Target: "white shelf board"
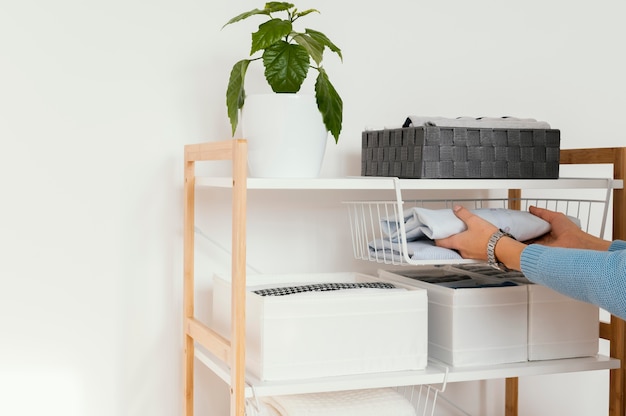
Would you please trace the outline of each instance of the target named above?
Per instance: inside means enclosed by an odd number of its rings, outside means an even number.
[[[597,356],[567,359],[514,363],[489,366],[454,368],[449,368],[447,377],[445,364],[431,362],[426,369],[417,371],[405,371],[298,380],[274,381],[260,381],[247,374],[246,379],[248,385],[245,393],[246,397],[255,397],[291,394],[300,394],[318,392],[430,384],[439,384],[445,382],[455,382],[541,375],[574,372],[604,370],[619,368],[620,364],[619,360],[600,355]],[[210,369],[228,384],[230,380],[230,374],[227,366],[209,353],[197,347],[195,353],[196,358]]]
[[[608,188],[623,189],[623,181],[604,178],[562,178],[558,179],[398,179],[401,190],[448,190],[471,189],[604,189]],[[247,188],[251,190],[257,189],[274,190],[393,190],[396,178],[386,177],[360,177],[326,178],[296,179],[282,178],[273,179],[263,178],[247,178]],[[196,185],[202,187],[232,188],[232,177],[206,177],[198,176],[196,180]]]
[[[615,369],[620,367],[620,360],[600,355],[597,356],[551,360],[533,361],[487,366],[459,368],[451,368],[448,377],[448,382],[454,382],[467,381],[481,379],[493,379],[565,373],[601,370]]]

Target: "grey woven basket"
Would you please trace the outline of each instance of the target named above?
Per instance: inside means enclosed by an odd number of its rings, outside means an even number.
[[[556,129],[496,129],[423,126],[369,131],[363,131],[362,136],[362,176],[378,176],[408,178],[510,178],[533,179],[556,179],[559,175],[560,149],[560,131]]]

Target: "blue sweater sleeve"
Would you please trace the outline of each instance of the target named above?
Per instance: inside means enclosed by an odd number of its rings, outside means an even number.
[[[597,305],[622,319],[626,319],[626,241],[616,240],[611,245],[608,251],[601,251],[570,249],[551,247],[533,244],[526,247],[523,251],[521,257],[521,269],[525,276],[534,283],[541,284],[570,297]]]

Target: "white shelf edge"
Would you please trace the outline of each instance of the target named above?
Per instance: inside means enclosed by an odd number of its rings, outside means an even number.
[[[290,394],[299,394],[332,391],[418,385],[443,383],[445,377],[445,364],[430,362],[427,368],[423,370],[369,374],[313,379],[277,381],[259,381],[247,374],[246,378],[248,385],[245,392],[246,398]],[[600,355],[599,356],[503,364],[490,366],[450,368],[447,377],[447,382],[458,382],[476,380],[497,379],[574,372],[606,370],[620,368],[620,360]],[[195,353],[196,358],[210,369],[226,383],[230,384],[230,374],[227,366],[209,353],[196,348]]]
[[[399,179],[400,187],[404,190],[448,190],[471,189],[603,189],[609,188],[623,189],[623,181],[606,178],[561,178],[559,179]],[[272,190],[394,190],[394,178],[388,177],[346,177],[342,178],[281,179],[247,178],[247,188],[251,190],[257,189]],[[232,177],[209,177],[197,176],[196,185],[200,187],[232,188]]]
[[[616,369],[620,367],[620,360],[602,355],[595,355],[597,356],[586,357],[524,362],[488,366],[461,368],[451,368],[448,377],[448,382],[454,382],[467,381],[481,379],[487,379],[530,376],[563,373]]]

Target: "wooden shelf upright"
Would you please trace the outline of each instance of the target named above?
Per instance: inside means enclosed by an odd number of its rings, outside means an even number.
[[[204,143],[185,146],[184,201],[184,284],[183,294],[184,322],[184,406],[183,415],[188,416],[193,415],[195,341],[226,363],[230,366],[230,393],[231,415],[245,416],[245,324],[245,294],[246,218],[247,178],[247,142],[243,140],[229,140],[212,143]],[[194,304],[194,268],[195,190],[196,181],[195,170],[195,162],[212,160],[232,160],[232,243],[232,282],[233,286],[231,305],[232,320],[230,341],[225,339],[207,326],[196,319]]]

